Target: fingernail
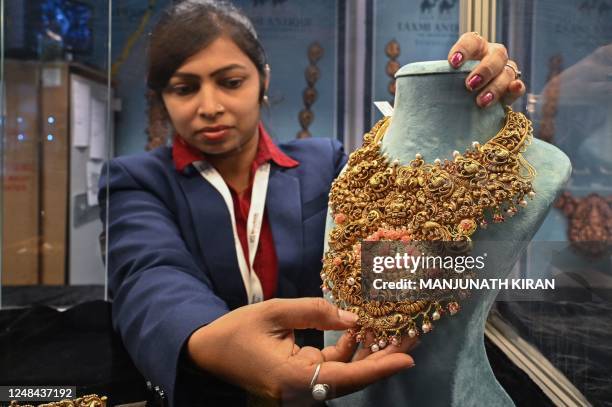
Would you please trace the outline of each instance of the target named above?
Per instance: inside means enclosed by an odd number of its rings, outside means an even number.
[[[482,77],[479,75],[477,74],[473,76],[468,80],[468,87],[473,90],[474,89],[478,87],[482,81]]]
[[[453,54],[450,61],[451,65],[455,68],[458,68],[463,60],[463,56],[462,53],[458,52],[457,52]]]
[[[487,106],[494,98],[494,97],[493,93],[489,91],[490,92],[487,92],[482,96],[480,100],[483,107]]]
[[[512,91],[516,93],[520,92],[522,88],[522,84],[519,82],[515,83],[514,83],[512,87]]]
[[[338,315],[340,319],[344,322],[350,323],[354,323],[358,321],[359,316],[351,312],[340,309],[338,311]]]

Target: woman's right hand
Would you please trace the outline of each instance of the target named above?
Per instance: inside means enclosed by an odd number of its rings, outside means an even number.
[[[399,347],[391,346],[372,354],[368,350],[355,353],[357,345],[352,335],[344,333],[335,345],[320,350],[313,347],[300,347],[295,344],[294,329],[344,330],[356,326],[357,315],[339,309],[321,298],[301,298],[297,299],[275,299],[242,307],[231,312],[194,332],[189,339],[187,345],[188,354],[198,367],[239,386],[254,394],[280,400],[312,400],[309,387],[317,365],[322,363],[317,383],[330,385],[329,399],[356,391],[374,382],[414,365],[413,359],[404,353],[414,346],[416,339],[405,339]]]

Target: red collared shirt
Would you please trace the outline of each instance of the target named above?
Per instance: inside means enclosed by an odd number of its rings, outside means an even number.
[[[250,184],[243,194],[239,195],[233,188],[228,185],[232,196],[237,231],[245,258],[249,259],[247,236],[247,222],[250,205],[255,170],[263,164],[270,161],[281,167],[291,168],[300,164],[282,152],[273,142],[260,122],[259,127],[259,137],[256,155],[251,167]],[[269,223],[267,211],[265,211],[262,223],[259,242],[253,266],[254,271],[257,275],[261,283],[265,300],[274,297],[276,293],[278,274],[278,263],[271,228]],[[181,172],[189,165],[196,161],[206,160],[204,156],[200,151],[186,143],[180,136],[175,135],[172,152],[173,159],[176,169]]]

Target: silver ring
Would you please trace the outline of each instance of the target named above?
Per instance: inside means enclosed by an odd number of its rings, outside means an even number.
[[[522,76],[522,72],[510,64],[506,63],[508,64],[504,65],[510,68],[514,71],[515,75],[515,80],[518,79],[520,79]]]
[[[322,401],[326,400],[328,396],[328,392],[330,387],[326,384],[316,384],[312,389],[312,394],[313,398],[317,401]]]
[[[316,367],[315,372],[312,378],[310,383],[310,387],[311,389],[314,387],[319,375],[321,367],[321,363],[318,363]]]
[[[328,384],[316,384],[320,372],[321,366],[320,362],[316,367],[315,372],[312,379],[310,383],[311,393],[313,397],[316,401],[321,401],[325,400],[328,396],[328,394],[330,387]]]

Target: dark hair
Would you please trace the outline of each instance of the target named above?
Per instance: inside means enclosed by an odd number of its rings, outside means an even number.
[[[184,0],[166,9],[150,34],[147,65],[147,78],[149,109],[149,141],[157,145],[166,138],[167,134],[161,135],[156,133],[167,133],[170,128],[162,97],[162,93],[174,73],[187,59],[205,48],[220,36],[225,35],[232,39],[254,64],[259,74],[260,82],[260,91],[259,100],[262,101],[265,91],[264,85],[266,74],[266,55],[250,20],[236,7],[225,1],[203,0]],[[160,119],[166,123],[159,123]],[[157,143],[153,139],[159,139]]]

